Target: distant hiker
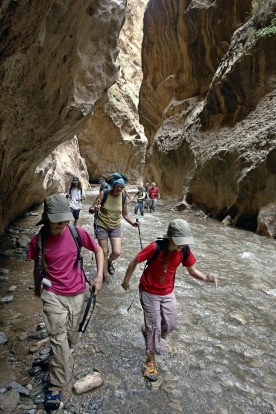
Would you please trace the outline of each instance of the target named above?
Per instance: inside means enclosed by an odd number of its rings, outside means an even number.
[[[81,257],[75,240],[69,226],[69,221],[74,219],[65,195],[55,194],[46,198],[42,218],[36,225],[44,224],[39,233],[32,238],[28,249],[27,258],[35,261],[34,266],[34,275],[35,295],[42,298],[45,325],[51,345],[51,352],[48,362],[50,382],[45,400],[45,408],[50,411],[57,410],[61,404],[62,388],[70,380],[73,369],[73,358],[70,348],[78,342],[80,334],[78,330],[83,314],[86,295],[86,281],[81,262]],[[103,266],[104,258],[102,249],[92,237],[82,227],[76,227],[81,246],[95,253],[97,266],[97,276],[91,283],[91,288],[95,289],[95,296],[102,289]]]
[[[102,177],[99,179],[100,187],[99,192],[103,191],[104,190],[108,190],[110,189],[110,185],[104,180],[106,179]]]
[[[85,198],[85,192],[80,181],[78,177],[73,177],[71,184],[68,191],[68,196],[70,208],[72,214],[74,218],[74,225],[76,226],[78,222],[79,217],[82,206],[82,202]]]
[[[134,200],[136,200],[135,204],[134,213],[135,215],[140,211],[141,216],[144,216],[144,205],[146,197],[146,193],[145,189],[141,186],[138,186],[138,190],[132,198],[131,201]]]
[[[137,227],[139,223],[135,222],[130,216],[128,212],[128,204],[126,201],[126,194],[124,191],[127,180],[126,177],[119,173],[115,173],[109,182],[111,189],[102,191],[97,196],[94,202],[89,209],[89,212],[96,215],[95,234],[99,243],[103,250],[105,259],[104,272],[104,278],[107,279],[107,272],[111,275],[115,274],[115,269],[113,263],[121,254],[121,239],[122,235],[121,228],[121,214],[130,225]],[[111,247],[111,253],[109,254],[108,240],[110,241]]]
[[[161,199],[160,198],[160,192],[158,187],[157,187],[155,182],[154,181],[148,189],[149,205],[150,212],[153,211],[154,213],[156,206],[157,200]]]
[[[148,192],[149,187],[150,187],[149,183],[146,183],[144,186],[145,191]]]
[[[145,210],[146,208],[149,212],[150,206],[149,204],[150,204],[149,200],[148,189],[150,188],[150,184],[148,183],[147,182],[144,186],[145,191],[146,193],[144,206]]]
[[[216,276],[209,274],[204,274],[195,267],[196,260],[188,245],[194,243],[193,237],[189,225],[186,220],[178,219],[170,221],[165,239],[154,242],[142,249],[128,265],[122,285],[125,290],[129,289],[130,280],[137,265],[142,262],[147,261],[140,280],[139,291],[140,289],[140,301],[143,309],[144,315],[147,360],[144,369],[144,376],[153,381],[157,380],[158,375],[155,358],[155,354],[162,354],[164,347],[161,341],[161,337],[165,339],[168,334],[176,328],[177,314],[176,302],[174,290],[174,281],[177,268],[181,263],[186,267],[189,274],[194,278],[217,284],[217,280]]]

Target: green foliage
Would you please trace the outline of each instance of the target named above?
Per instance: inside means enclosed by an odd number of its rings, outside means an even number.
[[[276,35],[276,14],[274,14],[269,25],[261,28],[256,31],[253,37],[252,44],[253,45],[255,45],[260,37],[270,37]],[[261,0],[263,1],[265,1],[265,0]]]

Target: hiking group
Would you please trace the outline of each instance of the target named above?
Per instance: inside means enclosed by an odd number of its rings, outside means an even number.
[[[88,211],[94,215],[94,223],[95,239],[81,226],[73,226],[70,221],[76,223],[80,215],[73,212],[81,209],[81,202],[84,198],[85,194],[77,177],[73,178],[67,198],[59,193],[45,198],[42,218],[37,224],[42,226],[39,232],[31,240],[26,258],[34,261],[34,275],[35,295],[41,297],[45,323],[51,347],[51,352],[48,360],[49,382],[44,404],[47,411],[53,411],[59,409],[62,399],[62,389],[70,380],[73,370],[72,348],[79,340],[87,310],[84,311],[86,294],[86,281],[90,286],[91,295],[95,298],[102,288],[102,284],[108,274],[113,275],[115,271],[114,262],[121,254],[121,215],[131,226],[139,228],[140,222],[132,219],[128,212],[127,194],[125,190],[127,179],[122,174],[114,173],[110,182],[102,181],[100,191]],[[195,243],[189,225],[185,220],[175,219],[169,223],[166,234],[163,239],[151,243],[140,251],[129,263],[122,284],[124,290],[129,289],[130,280],[138,263],[146,262],[139,284],[139,294],[144,316],[144,326],[143,333],[145,337],[147,358],[144,367],[144,376],[151,381],[157,381],[158,374],[155,356],[163,353],[164,347],[161,340],[176,328],[177,314],[176,300],[174,290],[174,280],[177,267],[181,264],[186,267],[188,272],[192,277],[217,284],[216,276],[203,273],[195,267],[196,260],[188,245]],[[92,281],[88,281],[85,275],[80,251],[82,247],[94,252],[96,259],[96,276]],[[147,191],[138,186],[137,203],[146,196]],[[155,196],[152,200],[160,198],[159,190],[153,182],[150,187]],[[139,205],[135,204],[135,210],[140,208],[141,216],[144,209]],[[156,206],[152,203],[153,212]],[[109,252],[109,242],[111,247]]]

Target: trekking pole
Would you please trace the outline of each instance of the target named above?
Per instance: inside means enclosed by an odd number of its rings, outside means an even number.
[[[140,242],[141,248],[142,251],[143,247],[141,237],[140,228],[138,224],[138,230]],[[137,217],[136,221],[139,225],[139,221]]]
[[[99,211],[95,212],[94,217],[94,225],[93,223],[94,231],[94,239],[96,239],[97,228],[98,226],[99,212],[97,212]],[[99,205],[100,207],[101,201],[99,198],[97,201],[97,205]],[[93,252],[92,253],[92,262],[94,257]]]
[[[139,285],[135,293],[131,303],[127,309],[127,311],[128,313],[131,308],[136,298],[137,293],[139,290]],[[139,238],[140,238],[141,251],[143,248],[143,247],[142,243],[140,229],[138,225]],[[137,223],[139,223],[138,217],[136,220]]]

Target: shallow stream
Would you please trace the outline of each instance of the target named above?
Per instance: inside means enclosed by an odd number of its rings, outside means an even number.
[[[97,300],[97,305],[89,326],[75,352],[75,373],[96,368],[104,377],[104,385],[95,391],[79,396],[67,394],[70,402],[64,412],[87,413],[129,413],[133,414],[177,412],[191,414],[276,413],[276,314],[275,310],[276,280],[276,241],[237,228],[225,227],[219,222],[193,214],[172,211],[159,204],[155,213],[138,216],[141,225],[140,236],[137,228],[133,228],[122,219],[123,237],[123,253],[115,264],[116,272],[104,286]],[[197,259],[197,267],[204,272],[216,273],[219,277],[219,287],[192,279],[181,266],[177,272],[175,288],[178,305],[178,328],[166,341],[167,353],[158,359],[159,371],[163,382],[154,388],[142,377],[142,366],[145,359],[144,340],[141,330],[143,323],[143,316],[138,298],[137,287],[143,266],[137,269],[132,279],[130,291],[125,292],[121,286],[127,264],[142,247],[164,234],[169,221],[177,217],[189,220],[195,241],[192,250]],[[13,293],[14,301],[10,304],[0,305],[2,325],[0,331],[5,331],[9,343],[1,346],[0,368],[1,372],[0,388],[13,379],[24,385],[34,380],[27,374],[33,360],[24,341],[17,340],[20,335],[34,331],[36,324],[43,321],[40,300],[33,296],[32,283],[32,263],[19,258],[2,258],[0,260],[1,269],[9,271],[8,278],[0,281],[0,297],[5,297],[11,284],[18,286]],[[88,212],[88,208],[95,196],[96,192],[90,192],[84,204],[80,224],[93,234],[92,217]],[[39,217],[30,216],[17,223],[30,238],[36,230],[35,225]],[[95,274],[95,259],[92,260],[90,252],[83,250],[87,274]],[[134,204],[130,204],[130,210],[133,215]],[[134,298],[133,306],[127,310]]]

